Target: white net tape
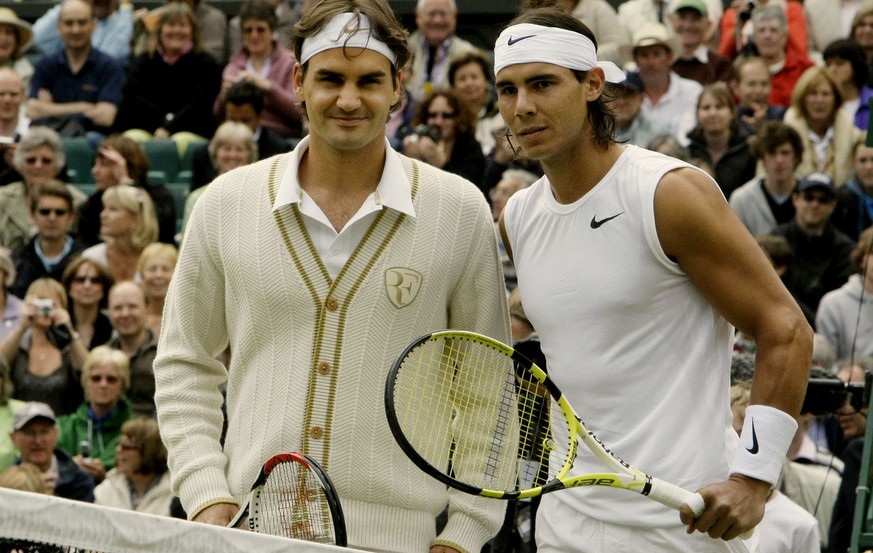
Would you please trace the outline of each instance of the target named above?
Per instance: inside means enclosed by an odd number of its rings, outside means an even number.
[[[169,518],[104,507],[47,496],[11,490],[0,489],[0,553],[11,551],[50,553],[60,552],[125,553],[322,553],[346,551],[350,549],[259,534],[241,530],[224,528]]]

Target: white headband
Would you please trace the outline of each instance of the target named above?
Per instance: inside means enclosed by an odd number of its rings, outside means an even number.
[[[625,78],[623,72],[612,62],[597,60],[595,47],[592,41],[582,34],[564,29],[525,23],[506,28],[498,37],[495,44],[495,75],[508,66],[518,64],[539,62],[550,63],[573,70],[587,71],[596,66],[603,68],[607,82],[621,83]]]
[[[369,49],[381,54],[388,58],[392,65],[396,64],[396,55],[386,44],[371,34],[371,26],[367,15],[348,12],[334,17],[328,22],[315,34],[305,39],[302,46],[300,63],[304,64],[314,55],[329,49],[348,47]]]

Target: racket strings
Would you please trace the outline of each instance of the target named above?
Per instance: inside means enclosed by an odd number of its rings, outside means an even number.
[[[284,462],[275,466],[264,484],[255,496],[252,518],[258,532],[321,543],[335,543],[336,535],[329,506],[320,479],[301,462]]]
[[[523,379],[517,377],[512,358],[489,345],[465,338],[449,338],[437,337],[423,343],[407,354],[398,372],[394,385],[394,406],[398,422],[407,441],[429,465],[461,482],[483,489],[513,493],[542,484],[555,476],[569,454],[569,427],[564,416],[552,417],[548,392],[526,369],[518,373],[528,375]],[[563,420],[563,428],[549,423]]]

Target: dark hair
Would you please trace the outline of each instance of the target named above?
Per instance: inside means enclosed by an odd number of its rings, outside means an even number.
[[[68,210],[72,212],[74,208],[72,195],[63,182],[52,179],[39,185],[36,189],[31,198],[30,205],[31,212],[35,212],[40,198],[46,196],[60,198],[66,202]]]
[[[298,60],[302,59],[302,47],[305,39],[318,33],[333,17],[345,13],[353,13],[367,16],[371,26],[371,34],[386,44],[396,57],[396,61],[391,67],[392,79],[396,79],[398,69],[405,66],[411,55],[411,51],[408,41],[408,33],[398,20],[390,6],[383,0],[323,0],[316,3],[306,11],[294,26],[294,32],[292,40],[292,48]],[[304,63],[302,69],[305,74],[308,63]]]
[[[239,80],[228,88],[225,95],[225,104],[229,103],[239,107],[248,104],[252,106],[257,115],[260,115],[263,111],[265,99],[263,90],[252,82],[247,80]]]
[[[121,429],[121,435],[131,440],[139,451],[141,456],[140,473],[148,475],[162,475],[168,470],[167,461],[167,451],[161,439],[157,420],[148,418],[142,417],[123,422]]]
[[[466,106],[461,103],[458,97],[452,89],[438,89],[433,91],[421,101],[417,108],[413,121],[414,126],[427,123],[428,115],[427,115],[434,100],[441,97],[445,99],[451,108],[455,113],[455,133],[471,133],[475,132],[476,124],[476,115],[471,112]]]
[[[139,186],[145,186],[148,181],[148,174],[150,167],[150,162],[142,147],[139,143],[123,135],[114,134],[106,138],[101,145],[105,145],[113,148],[123,157],[126,162],[126,168],[129,176]],[[99,147],[96,154],[100,155]]]
[[[755,236],[755,239],[761,249],[769,256],[774,267],[786,267],[792,263],[794,259],[794,252],[787,239],[782,236],[769,234]]]
[[[239,10],[240,28],[248,21],[253,20],[266,22],[270,30],[275,30],[278,26],[278,20],[273,6],[265,0],[248,0],[242,4]]]
[[[61,280],[62,284],[68,295],[68,304],[67,308],[72,314],[73,308],[73,299],[69,294],[73,280],[78,272],[81,266],[88,265],[92,267],[97,274],[97,278],[103,289],[103,296],[99,303],[101,309],[106,308],[108,300],[108,293],[110,289],[114,284],[114,279],[107,267],[98,261],[80,256],[78,256],[71,261],[64,270]]]
[[[802,139],[797,131],[792,127],[780,121],[766,121],[756,135],[752,142],[753,150],[758,159],[763,159],[765,155],[774,153],[778,147],[786,143],[790,145],[795,155],[795,168],[802,161],[803,151],[804,149]]]
[[[485,78],[488,83],[493,83],[493,68],[491,62],[484,52],[476,49],[464,53],[452,59],[448,69],[448,80],[451,87],[455,87],[455,77],[458,70],[464,66],[471,64],[478,64],[482,70]]]
[[[830,43],[821,54],[826,65],[829,59],[838,58],[849,62],[853,71],[853,80],[855,85],[859,90],[866,84],[869,74],[869,69],[867,64],[865,51],[858,43],[853,40],[847,39],[839,39]]]
[[[597,47],[596,38],[591,30],[577,18],[564,12],[556,7],[544,7],[524,11],[510,22],[506,27],[526,23],[558,28],[578,33],[588,38],[593,43],[596,53]],[[592,127],[593,139],[595,146],[601,149],[606,149],[611,143],[615,142],[615,131],[616,125],[614,116],[608,104],[614,97],[616,87],[605,86],[602,93],[597,99],[588,102],[588,120]],[[583,82],[588,75],[587,71],[571,70],[579,82]]]

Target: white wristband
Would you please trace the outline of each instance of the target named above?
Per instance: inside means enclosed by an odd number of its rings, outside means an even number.
[[[788,450],[798,426],[795,418],[778,409],[764,405],[750,405],[746,410],[740,445],[737,450],[730,471],[770,483],[775,486]]]

